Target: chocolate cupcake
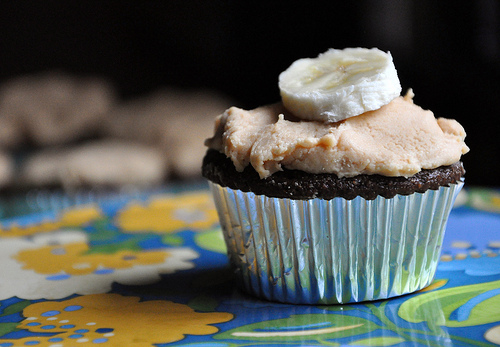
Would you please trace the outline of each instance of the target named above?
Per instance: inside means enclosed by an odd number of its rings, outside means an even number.
[[[303,115],[299,107],[309,99],[295,90],[288,89],[290,71],[294,71],[295,63],[279,77],[283,102],[249,111],[233,107],[217,118],[215,135],[205,143],[209,147],[203,162],[202,173],[209,181],[225,238],[231,263],[239,276],[242,287],[249,293],[268,300],[290,303],[321,304],[343,303],[382,299],[413,292],[431,284],[436,269],[447,219],[455,198],[463,185],[464,170],[459,158],[469,150],[464,142],[465,132],[457,121],[440,118],[414,104],[412,92],[403,97],[386,95],[372,102],[373,96],[366,94],[377,88],[390,95],[394,89],[372,78],[374,88],[366,88],[366,65],[378,77],[394,80],[385,63],[381,73],[379,60],[380,51],[357,49],[327,53],[342,56],[343,67],[359,64],[359,53],[365,58],[364,65],[347,74],[362,74],[362,83],[351,78],[334,79],[343,89],[346,82],[351,91],[361,90],[362,107],[330,107],[323,97],[314,97],[321,112]],[[331,103],[343,104],[338,95],[346,95],[340,90]],[[312,64],[323,63],[324,57],[320,55]],[[346,58],[355,62],[346,64]]]
[[[269,197],[294,199],[301,200],[318,198],[328,200],[338,197],[351,200],[359,196],[368,200],[372,200],[378,197],[391,198],[397,195],[409,195],[416,192],[423,193],[429,189],[435,190],[442,186],[447,186],[461,181],[465,171],[461,162],[457,162],[451,165],[443,166],[433,169],[425,169],[410,177],[389,177],[375,174],[371,175],[363,174],[352,177],[344,177],[340,178],[334,174],[321,173],[316,175],[297,170],[284,169],[265,179],[260,179],[259,175],[251,166],[247,166],[241,173],[236,170],[231,160],[221,153],[209,148],[204,158],[202,169],[203,176],[218,185],[245,192],[251,192],[257,195],[265,195]]]

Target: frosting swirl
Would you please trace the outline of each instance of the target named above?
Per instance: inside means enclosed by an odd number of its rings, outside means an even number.
[[[205,141],[208,147],[217,150],[230,158],[238,171],[242,171],[248,165],[252,165],[262,179],[284,168],[299,170],[310,173],[332,173],[340,177],[351,177],[361,174],[374,174],[409,177],[424,169],[431,169],[455,163],[469,150],[464,141],[466,135],[462,126],[455,119],[435,118],[433,113],[414,104],[411,93],[404,97],[398,97],[380,108],[336,123],[327,123],[312,121],[299,121],[286,111],[281,103],[266,106],[248,111],[233,106],[217,118],[215,136]]]

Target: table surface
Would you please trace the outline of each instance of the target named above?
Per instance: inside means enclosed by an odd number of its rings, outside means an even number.
[[[262,301],[246,295],[237,289],[228,266],[226,251],[215,211],[205,184],[194,184],[187,186],[173,186],[146,192],[135,192],[97,196],[92,194],[69,198],[63,195],[39,192],[28,194],[16,202],[10,201],[0,206],[4,213],[0,227],[0,346],[88,346],[92,345],[135,346],[208,346],[212,347],[289,345],[326,346],[487,346],[500,345],[500,194],[499,190],[468,188],[461,193],[449,219],[441,260],[433,284],[420,292],[387,300],[347,305],[316,306],[280,304]]]

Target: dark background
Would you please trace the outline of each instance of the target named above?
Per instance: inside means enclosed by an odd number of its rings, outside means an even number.
[[[404,91],[411,86],[416,94],[415,103],[434,112],[436,116],[457,119],[467,131],[467,143],[472,151],[464,157],[468,184],[498,186],[500,138],[499,130],[500,66],[500,2],[496,0],[454,1],[415,0],[395,1],[381,0],[303,2],[299,5],[289,2],[199,1],[149,1],[139,2],[81,1],[0,1],[0,82],[22,74],[57,69],[76,74],[105,76],[113,82],[124,99],[144,94],[166,85],[188,88],[212,88],[227,94],[241,107],[252,107],[278,101],[277,76],[296,59],[316,56],[329,48],[360,47],[376,47],[392,53]]]

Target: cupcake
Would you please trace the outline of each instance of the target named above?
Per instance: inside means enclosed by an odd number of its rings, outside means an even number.
[[[295,304],[325,304],[348,303],[384,299],[417,291],[432,283],[438,261],[447,220],[455,198],[463,185],[464,169],[460,159],[467,151],[464,128],[455,120],[435,117],[433,113],[414,104],[412,90],[403,95],[391,55],[376,49],[351,48],[342,50],[331,49],[315,58],[298,60],[278,77],[282,102],[249,110],[232,107],[216,118],[214,136],[206,140],[207,149],[201,172],[208,179],[220,220],[231,263],[245,292],[264,299]]]

